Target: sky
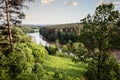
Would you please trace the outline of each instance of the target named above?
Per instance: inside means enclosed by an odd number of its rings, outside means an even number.
[[[99,4],[103,2],[103,1],[107,1],[105,2],[108,3],[110,1],[114,1],[114,4],[117,4],[117,8],[119,8],[120,6],[119,7],[120,2],[119,2],[120,0],[109,0],[109,1],[107,0],[37,0],[33,3],[24,3],[30,8],[28,9],[23,9],[23,11],[26,15],[26,17],[23,21],[23,24],[38,24],[43,25],[54,24],[58,24],[75,23],[80,22],[80,20],[87,16],[88,13],[93,14],[95,10],[95,9],[98,5]]]

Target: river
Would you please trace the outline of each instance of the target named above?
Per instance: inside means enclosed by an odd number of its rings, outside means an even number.
[[[28,33],[26,34],[32,37],[32,41],[36,43],[36,44],[40,44],[44,46],[49,46],[50,44],[46,41],[44,40],[42,34],[41,36],[39,32],[37,33]],[[120,62],[120,50],[115,50],[117,49],[109,51],[113,54],[117,56],[118,61]],[[61,53],[62,49],[60,48],[58,48]]]
[[[38,32],[34,33],[28,33],[26,34],[32,37],[32,41],[37,44],[40,44],[44,46],[49,46],[49,43],[43,39],[43,36],[39,34],[41,33]]]
[[[35,32],[37,33],[28,33],[26,34],[32,37],[32,41],[37,44],[41,44],[41,45],[49,47],[50,44],[46,41],[44,40],[42,34],[41,36],[39,32]],[[58,48],[58,49],[61,53],[62,49],[59,47]],[[73,55],[72,52],[71,54]]]

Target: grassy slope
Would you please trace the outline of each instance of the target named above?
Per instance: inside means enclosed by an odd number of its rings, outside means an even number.
[[[83,73],[85,72],[87,65],[83,63],[79,62],[80,63],[75,63],[71,61],[73,60],[66,58],[59,57],[53,56],[49,56],[48,60],[47,60],[46,64],[43,65],[44,69],[48,71],[53,71],[53,72],[57,70],[63,71],[64,72],[70,76],[76,78],[76,77],[80,78],[83,77]]]

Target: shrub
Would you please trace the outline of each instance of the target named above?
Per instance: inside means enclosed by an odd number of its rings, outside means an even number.
[[[43,70],[42,67],[39,62],[41,62],[45,61],[46,58],[48,54],[46,49],[44,47],[37,45],[33,43],[17,43],[19,44],[15,44],[14,47],[14,48],[13,52],[9,52],[8,50],[1,52],[0,53],[0,66],[1,64],[0,69],[0,80],[34,80],[32,79],[37,80],[36,78],[40,77],[38,75],[38,74],[35,75],[31,73],[34,73],[32,72],[42,74]]]
[[[57,47],[54,45],[50,45],[47,50],[49,51],[47,52],[51,55],[55,55],[56,51],[58,51]]]
[[[7,75],[8,70],[6,64],[7,66],[7,58],[4,54],[0,52],[0,80],[5,80],[9,79],[8,73]]]
[[[43,46],[32,43],[27,43],[28,46],[31,50],[32,48],[32,53],[35,58],[35,61],[38,62],[42,63],[45,62],[46,57],[47,59],[48,53],[47,51]]]
[[[64,53],[57,51],[56,51],[55,55],[58,56],[63,57]]]
[[[75,43],[73,43],[72,48],[72,52],[73,52],[75,56],[74,55],[73,60],[77,61],[75,62],[80,61],[86,61],[86,60],[88,57],[89,56],[87,48],[85,48],[84,44],[77,42]]]
[[[26,35],[20,27],[13,27],[12,32],[13,36],[12,34],[13,40],[13,42],[16,43],[20,42],[24,43],[25,42],[30,42],[30,37]]]
[[[31,73],[32,71],[32,70],[34,63],[34,58],[32,54],[32,50],[29,48],[24,44],[16,44],[14,48],[14,51],[9,53],[7,58],[8,62],[7,66],[9,66],[9,72],[8,72],[11,77],[14,78],[18,77],[20,74],[25,73]]]
[[[102,58],[101,56],[101,60],[100,63],[101,61],[100,68],[100,74],[99,72],[100,79],[98,80],[119,80],[120,78],[119,74],[120,76],[120,69],[119,64],[115,57],[111,54],[108,53],[105,53],[101,54]],[[97,60],[98,55],[95,55],[92,61],[90,62],[92,63],[89,63],[88,69],[86,73],[85,74],[88,79],[89,80],[97,80],[97,75],[98,77],[97,73],[98,67],[98,60],[97,62],[98,58]]]
[[[69,50],[67,45],[63,45],[62,50],[64,52],[68,52]]]
[[[31,74],[26,73],[22,74],[16,79],[19,80],[38,80],[37,76],[35,74]]]
[[[18,76],[19,76],[24,73],[32,73],[32,69],[34,64],[34,56],[32,54],[32,50],[29,48],[24,44],[15,44],[14,47],[14,51],[12,52],[6,51],[2,51],[4,52],[0,53],[0,66],[1,64],[0,69],[0,79],[3,80],[16,80]]]
[[[66,73],[59,70],[56,70],[54,77],[54,80],[78,80],[75,78],[73,78],[67,75]]]

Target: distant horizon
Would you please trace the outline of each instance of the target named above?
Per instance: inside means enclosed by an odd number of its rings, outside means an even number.
[[[81,23],[79,22],[72,22],[70,23],[66,23],[54,24],[35,24],[29,23],[31,24],[27,23],[29,24],[20,24],[23,25],[59,25],[66,24],[70,24]]]

